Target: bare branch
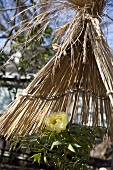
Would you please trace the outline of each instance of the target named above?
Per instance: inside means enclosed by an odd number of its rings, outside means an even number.
[[[14,10],[21,8],[27,8],[33,6],[31,5],[27,6],[20,6],[13,8],[0,8],[0,11],[3,11]]]
[[[111,20],[112,21],[113,21],[113,17],[112,19],[108,14],[104,14],[104,16],[105,16]]]

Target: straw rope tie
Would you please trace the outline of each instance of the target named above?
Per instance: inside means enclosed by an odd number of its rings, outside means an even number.
[[[91,90],[87,90],[80,88],[78,89],[76,89],[70,90],[66,92],[57,94],[58,95],[51,96],[47,96],[41,95],[35,96],[30,94],[24,93],[19,93],[18,92],[17,97],[21,97],[21,96],[25,97],[29,97],[31,99],[36,98],[40,98],[48,100],[54,100],[61,99],[59,98],[66,96],[64,95],[72,94],[77,92],[86,93],[99,99],[105,100],[109,100],[109,97],[104,95],[100,95],[97,93],[95,93]],[[110,92],[106,94],[112,93]]]
[[[100,28],[100,22],[101,22],[100,18],[101,17],[93,17],[89,14],[85,14],[85,19],[90,20],[94,27],[97,34],[100,39],[102,38],[102,34]],[[99,21],[99,20],[100,20],[100,21]]]

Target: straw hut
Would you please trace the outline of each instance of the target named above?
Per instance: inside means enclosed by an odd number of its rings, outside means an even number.
[[[55,55],[37,74],[33,81],[29,85],[21,94],[19,94],[5,114],[0,117],[0,134],[8,138],[15,136],[25,135],[30,134],[36,133],[45,126],[45,120],[48,116],[54,112],[61,111],[71,115],[69,122],[72,123],[76,118],[78,110],[78,103],[82,97],[82,102],[80,114],[80,117],[82,124],[87,125],[90,116],[92,122],[92,126],[105,126],[105,118],[106,120],[106,125],[110,136],[112,137],[113,123],[113,55],[105,39],[100,27],[101,17],[104,8],[106,4],[106,0],[68,0],[66,1],[58,1],[54,7],[38,15],[35,19],[35,26],[39,24],[44,22],[43,27],[40,29],[44,30],[52,17],[50,16],[57,10],[61,10],[68,7],[74,10],[75,14],[71,21],[60,27],[56,30],[54,42],[59,45],[53,44],[53,48],[57,47],[57,51]],[[23,30],[32,29],[32,27],[30,24]],[[49,5],[49,2],[44,2],[39,6]],[[36,36],[40,36],[40,30]],[[55,4],[55,1],[51,1],[51,3]],[[14,34],[11,38],[15,38]],[[74,103],[72,103],[74,97]],[[17,31],[16,35],[19,33]]]

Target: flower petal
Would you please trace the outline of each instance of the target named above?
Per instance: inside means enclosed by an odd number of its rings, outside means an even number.
[[[51,131],[57,131],[55,132],[59,133],[63,130],[65,130],[68,123],[68,118],[66,113],[62,112],[57,112],[59,113],[54,113],[49,116],[46,120],[45,122],[46,126],[47,129]]]

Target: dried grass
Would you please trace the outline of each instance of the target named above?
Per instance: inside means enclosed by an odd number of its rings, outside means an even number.
[[[98,15],[92,15],[89,11],[89,14],[86,7],[78,9],[77,10],[71,22],[70,22],[56,30],[56,35],[55,39],[59,40],[62,36],[62,42],[61,40],[56,54],[37,74],[35,78],[23,92],[23,93],[17,96],[12,105],[4,115],[0,119],[0,134],[6,136],[7,138],[15,136],[25,135],[29,134],[36,133],[43,128],[45,119],[53,112],[63,111],[70,115],[70,122],[75,121],[79,106],[79,103],[82,97],[82,104],[80,114],[82,124],[87,124],[90,118],[93,126],[105,126],[105,117],[107,122],[107,127],[110,133],[111,138],[112,137],[113,125],[113,116],[112,118],[113,110],[113,55],[110,50],[108,45],[105,40],[102,32],[100,26]],[[46,15],[53,12],[47,10],[46,12],[37,16],[38,24],[46,20]],[[81,2],[81,6],[87,3],[85,1],[81,1],[69,0],[73,2],[78,5],[77,3]],[[62,5],[58,8],[61,9]],[[87,1],[89,3],[93,1]],[[99,3],[103,1],[100,0]]]
[[[106,1],[104,0],[68,0],[70,3],[71,1],[71,3],[76,5],[76,7],[83,8],[85,7],[86,8],[88,13],[90,14],[97,15],[101,15],[106,4]]]

